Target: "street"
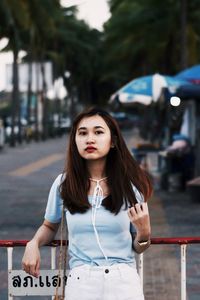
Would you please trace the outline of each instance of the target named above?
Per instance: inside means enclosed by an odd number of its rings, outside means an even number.
[[[17,240],[30,239],[43,221],[44,212],[49,190],[54,179],[63,170],[65,159],[65,154],[68,135],[61,138],[53,139],[44,142],[25,144],[12,149],[7,147],[0,152],[0,172],[1,176],[0,185],[0,209],[1,213],[0,222],[0,240]],[[199,216],[199,209],[200,203],[193,202],[185,192],[179,193],[172,193],[156,190],[149,204],[152,227],[152,237],[199,236],[200,221]],[[163,245],[152,245],[150,249],[145,252],[144,259],[144,288],[146,300],[176,300],[180,299],[180,247],[172,245],[167,246]],[[189,300],[200,300],[200,256],[199,245],[188,245],[187,268],[187,291]],[[7,300],[7,253],[5,248],[0,248],[0,300]],[[140,141],[137,131],[125,131],[124,136],[130,149],[135,146]],[[13,268],[20,268],[22,255],[24,249],[19,248],[14,249],[13,260]],[[47,248],[42,249],[42,267],[46,267],[50,265],[50,254]],[[17,297],[14,299],[30,299],[27,297]],[[50,299],[50,297],[44,297],[41,299]]]

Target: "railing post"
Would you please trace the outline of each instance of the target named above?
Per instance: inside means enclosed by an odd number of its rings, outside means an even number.
[[[12,271],[13,262],[12,258],[14,257],[12,257],[13,251],[13,247],[8,247],[7,250],[8,264],[8,273],[11,269]],[[11,295],[10,297],[9,290],[8,288],[8,300],[13,300],[13,298]]]
[[[143,253],[142,253],[138,255],[138,272],[140,277],[142,288],[143,286]]]
[[[52,270],[56,269],[56,247],[52,246],[54,247],[51,247],[51,268]]]
[[[182,244],[184,245],[181,245],[181,300],[186,300],[186,249],[187,245],[186,244]]]
[[[51,247],[51,269],[54,270],[56,269],[56,247]],[[55,296],[52,296],[51,299],[54,300],[55,298]]]

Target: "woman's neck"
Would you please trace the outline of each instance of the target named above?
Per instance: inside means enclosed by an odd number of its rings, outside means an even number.
[[[88,170],[91,178],[98,180],[103,178],[106,177],[105,166],[105,161],[89,161],[88,164]]]

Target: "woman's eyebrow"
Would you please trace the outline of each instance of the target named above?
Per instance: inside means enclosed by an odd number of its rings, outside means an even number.
[[[79,130],[77,131],[82,130],[86,130],[88,128],[84,127],[81,127],[77,129]]]
[[[101,126],[96,126],[93,128],[98,129],[100,128],[103,129],[105,128]]]
[[[87,130],[89,128],[85,127],[81,127],[77,129],[79,130],[77,131],[82,130]],[[101,129],[99,128],[104,129],[106,129],[104,127],[100,126],[94,126],[95,129]]]

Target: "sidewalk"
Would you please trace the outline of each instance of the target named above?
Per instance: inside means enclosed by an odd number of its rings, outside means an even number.
[[[165,191],[157,191],[155,194],[157,201],[160,205],[164,214],[160,223],[160,229],[159,227],[159,223],[155,224],[159,219],[152,209],[154,209],[153,200],[150,206],[151,216],[155,218],[152,224],[153,229],[152,236],[156,236],[181,237],[199,237],[200,235],[199,229],[200,225],[199,213],[200,203],[193,201],[187,193],[187,191],[170,193]],[[192,244],[187,246],[187,263],[186,267],[187,283],[187,295],[189,300],[200,300],[200,244]],[[169,282],[165,281],[169,284],[167,291],[167,298],[161,298],[164,299],[180,299],[180,297],[174,297],[180,294],[180,247],[171,245],[168,246],[164,245],[162,249],[171,249],[172,258],[169,252],[166,256],[162,268],[167,268],[167,274],[171,274],[171,278]],[[174,287],[174,280],[177,284],[176,289],[179,293],[174,293],[173,297],[168,298],[170,291],[170,287]],[[170,273],[176,266],[177,272]],[[156,245],[151,247],[153,248],[158,247]],[[166,267],[167,263],[169,267]]]
[[[144,255],[144,288],[146,300],[176,300],[180,299],[180,273],[179,266],[180,262],[176,256],[176,246],[172,245],[152,245],[146,252]],[[151,218],[152,232],[152,237],[164,237],[171,236],[170,230],[162,203],[162,199],[156,195],[149,201],[149,209]]]

